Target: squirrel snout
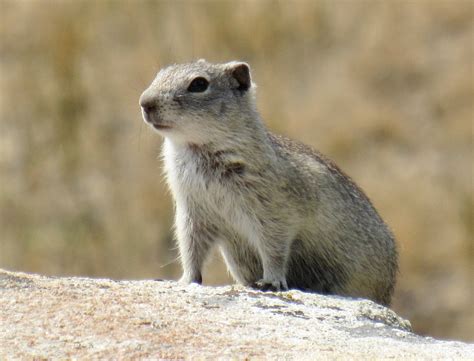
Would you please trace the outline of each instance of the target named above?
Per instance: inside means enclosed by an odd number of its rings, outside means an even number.
[[[157,109],[157,104],[156,100],[145,93],[143,93],[139,99],[139,103],[145,113],[149,114],[153,112]]]

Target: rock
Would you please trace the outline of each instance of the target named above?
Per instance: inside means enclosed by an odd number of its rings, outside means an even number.
[[[105,279],[75,278],[55,278],[4,271],[0,270],[0,359],[22,358],[118,358],[156,358],[177,359],[212,358],[235,359],[258,358],[310,360],[321,359],[444,359],[474,359],[474,345],[458,342],[441,341],[412,334],[409,322],[397,316],[394,312],[371,301],[305,293],[298,291],[264,293],[239,286],[209,287],[195,285],[183,286],[173,281],[116,281]]]

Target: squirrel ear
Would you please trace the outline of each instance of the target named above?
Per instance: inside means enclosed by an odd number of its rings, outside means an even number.
[[[250,88],[252,83],[250,73],[250,69],[248,64],[241,62],[237,62],[239,63],[231,63],[230,69],[229,69],[233,78],[237,81],[238,85],[237,89],[240,91],[246,91]]]

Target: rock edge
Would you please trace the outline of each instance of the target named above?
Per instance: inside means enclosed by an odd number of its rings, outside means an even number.
[[[189,359],[199,358],[240,359],[340,359],[473,359],[474,345],[460,342],[438,340],[413,334],[409,323],[389,309],[367,300],[318,295],[296,291],[263,293],[239,286],[209,287],[194,285],[184,286],[172,281],[119,281],[73,277],[57,278],[0,270],[0,358],[128,358]]]

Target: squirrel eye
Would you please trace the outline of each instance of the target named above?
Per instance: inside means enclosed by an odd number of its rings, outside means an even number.
[[[194,79],[193,79],[189,86],[187,90],[190,92],[203,92],[208,88],[209,84],[209,82],[203,77],[198,77]]]

